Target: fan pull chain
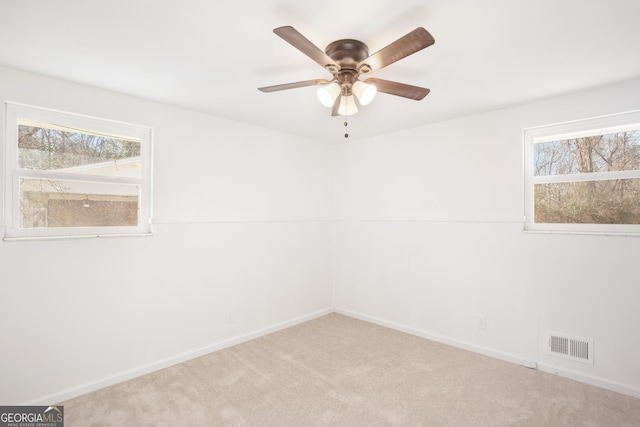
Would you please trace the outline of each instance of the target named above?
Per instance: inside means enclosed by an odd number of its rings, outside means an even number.
[[[345,132],[344,136],[346,140],[349,136],[348,131],[347,125],[348,126],[347,118],[348,116],[348,105],[346,97],[344,98],[345,102],[345,120],[344,124],[345,128]]]

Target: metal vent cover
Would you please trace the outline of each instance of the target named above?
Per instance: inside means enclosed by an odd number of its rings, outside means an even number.
[[[579,337],[566,334],[549,331],[547,339],[548,347],[548,354],[555,356],[564,358],[589,364],[593,364],[593,339],[589,338]]]

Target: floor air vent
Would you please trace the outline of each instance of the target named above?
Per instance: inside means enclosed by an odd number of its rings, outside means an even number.
[[[549,354],[555,356],[590,364],[593,364],[593,339],[579,337],[553,332],[548,332],[548,346]]]

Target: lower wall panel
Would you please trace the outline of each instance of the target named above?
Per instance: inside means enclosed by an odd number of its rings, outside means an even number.
[[[609,236],[528,234],[521,231],[521,222],[374,221],[338,221],[335,226],[334,303],[337,311],[356,316],[442,342],[514,362],[529,365],[536,364],[545,370],[631,395],[638,395],[640,388],[640,369],[632,356],[640,351],[640,341],[629,338],[634,324],[640,324],[640,315],[629,300],[640,300],[640,291],[628,266],[634,265],[638,247],[637,239]],[[595,363],[591,365],[549,356],[544,340],[548,330],[594,338]],[[478,322],[485,318],[485,330]]]
[[[264,328],[239,336],[233,337],[198,350],[151,363],[151,364],[127,371],[94,383],[74,387],[70,389],[54,393],[53,395],[41,397],[35,400],[25,403],[31,405],[47,405],[53,402],[60,402],[106,387],[113,385],[180,363],[254,339],[313,319],[333,312],[333,308],[328,308],[314,313]]]
[[[12,296],[0,312],[0,352],[2,359],[0,366],[0,401],[4,404],[51,403],[176,362],[327,312],[331,311],[331,262],[332,224],[327,221],[158,224],[152,237],[8,242],[0,244],[0,257],[10,268],[3,272],[3,294]],[[232,311],[233,323],[226,322],[227,311]]]

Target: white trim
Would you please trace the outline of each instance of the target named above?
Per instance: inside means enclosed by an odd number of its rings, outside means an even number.
[[[183,353],[115,374],[97,381],[64,390],[50,395],[42,396],[20,404],[21,405],[47,405],[53,402],[61,402],[110,386],[181,363],[230,347],[309,321],[333,313],[333,308],[326,308],[321,310],[240,335],[232,337],[196,350]]]
[[[449,218],[439,217],[420,216],[410,217],[391,216],[387,217],[367,217],[360,216],[356,217],[338,217],[333,220],[336,222],[342,222],[346,223],[353,222],[358,223],[376,222],[383,223],[387,222],[406,223],[441,223],[464,224],[514,224],[512,223],[521,224],[522,222],[522,218],[490,218],[492,217],[482,218],[479,217],[475,218],[453,217]]]
[[[20,405],[34,405],[49,404],[53,402],[61,402],[150,373],[252,340],[335,312],[342,315],[365,321],[402,332],[487,356],[529,368],[536,368],[542,372],[553,374],[597,387],[635,397],[640,397],[640,388],[590,375],[580,373],[548,364],[537,362],[507,353],[497,351],[458,340],[452,339],[436,334],[397,323],[339,308],[326,308],[321,310],[270,326],[223,340],[200,349],[170,357],[110,376],[100,380],[20,403]]]
[[[268,223],[291,222],[316,222],[339,223],[365,223],[370,222],[387,223],[423,223],[486,224],[522,224],[522,218],[490,219],[449,219],[437,217],[436,218],[422,217],[412,217],[408,218],[400,217],[340,217],[336,218],[332,217],[296,217],[276,216],[272,217],[266,216],[226,216],[204,215],[200,216],[187,215],[183,216],[160,216],[154,218],[154,224],[163,224],[167,225],[176,224],[196,224],[219,223]]]
[[[85,232],[78,232],[77,234],[59,235],[55,235],[45,236],[41,235],[33,236],[27,236],[11,237],[5,236],[2,240],[7,242],[18,241],[45,240],[54,240],[77,239],[102,238],[121,237],[148,237],[153,236],[153,233],[140,233],[119,231],[121,232],[113,232],[102,234],[88,234]],[[64,230],[68,232],[68,229]]]
[[[200,216],[188,215],[182,216],[160,216],[154,218],[154,224],[170,225],[185,224],[203,224],[226,223],[315,223],[331,223],[335,221],[332,218],[328,217],[280,217],[276,216],[272,217],[266,216],[226,216],[204,215]]]
[[[498,351],[441,335],[418,329],[398,323],[388,321],[378,318],[339,308],[335,308],[334,311],[339,314],[365,321],[423,338],[469,351],[519,365],[525,366],[525,363],[530,363],[530,359],[526,359],[520,356]]]
[[[533,176],[534,164],[533,148],[535,144],[581,137],[629,131],[640,131],[640,109],[628,112],[523,129],[523,147],[524,217],[523,232],[577,234],[640,236],[640,224],[560,224],[536,223],[534,216],[535,201],[534,196],[534,184],[596,181],[618,179],[640,179],[640,170],[636,170],[543,176]]]
[[[453,339],[437,334],[432,333],[397,323],[343,309],[335,308],[334,311],[339,314],[376,324],[423,338],[462,349],[526,367],[532,369],[537,369],[543,372],[553,374],[604,389],[635,397],[640,397],[640,388],[627,384],[625,384],[586,374],[580,373],[548,364],[538,362],[515,355],[498,351],[459,340]]]
[[[86,120],[99,122],[95,125],[92,123],[91,130],[100,132],[105,135],[120,136],[127,135],[127,137],[142,138],[146,136],[146,132],[153,128],[132,123],[75,113],[10,101],[4,101],[5,107],[11,106],[12,110],[31,117],[37,117],[30,113],[35,111],[39,112],[37,119],[39,121],[55,121],[62,125],[80,129],[86,129]],[[138,132],[134,132],[137,128]]]
[[[89,174],[84,174],[71,172],[67,172],[68,168],[62,172],[58,171],[32,170],[20,170],[18,171],[14,170],[13,172],[16,177],[22,177],[40,179],[70,181],[78,181],[100,183],[107,183],[140,184],[140,179],[125,177],[110,177],[106,180],[103,175]],[[85,168],[85,166],[81,166],[80,168]]]
[[[571,182],[578,182],[625,179],[635,179],[640,178],[640,170],[626,170],[624,171],[598,172],[557,175],[533,176],[531,180],[532,184],[558,183]]]
[[[601,131],[608,133],[612,133],[630,130],[634,124],[640,123],[640,110],[633,110],[628,112],[599,116],[586,119],[581,119],[548,125],[543,125],[524,129],[524,131],[539,142],[550,142],[555,140],[597,135]],[[590,124],[585,130],[586,123]]]
[[[553,226],[557,224],[543,224],[547,227],[543,229],[523,229],[522,232],[526,234],[547,234],[570,235],[600,236],[634,237],[640,237],[640,233],[636,232],[627,232],[621,231],[617,232],[613,231],[588,231],[582,230],[570,231],[565,229],[551,230],[547,228],[549,226]]]
[[[619,393],[630,396],[640,398],[640,388],[631,385],[609,380],[595,376],[581,373],[571,370],[563,368],[550,364],[538,362],[537,367],[539,371],[560,376],[560,377],[572,379],[576,381]]]
[[[153,131],[151,127],[88,116],[11,102],[5,102],[5,163],[4,186],[5,190],[4,217],[5,228],[3,240],[16,240],[108,236],[126,236],[147,235],[152,233],[152,143]],[[138,189],[134,192],[139,201],[138,224],[134,226],[118,227],[61,227],[39,228],[20,228],[19,222],[20,214],[20,193],[19,184],[21,178],[36,178],[91,183],[102,183],[114,188],[120,184],[124,184],[130,194],[132,185]],[[139,178],[120,176],[110,176],[73,172],[81,169],[73,168],[51,171],[20,169],[17,164],[18,154],[17,140],[19,123],[54,123],[59,127],[77,129],[83,132],[87,129],[94,134],[128,138],[140,142],[140,156],[129,161],[140,161],[141,167]]]
[[[640,226],[631,224],[567,224],[561,223],[557,224],[553,223],[537,223],[531,224],[522,231],[536,233],[563,234],[583,234],[594,235],[611,236],[615,235],[636,237],[640,235]]]

